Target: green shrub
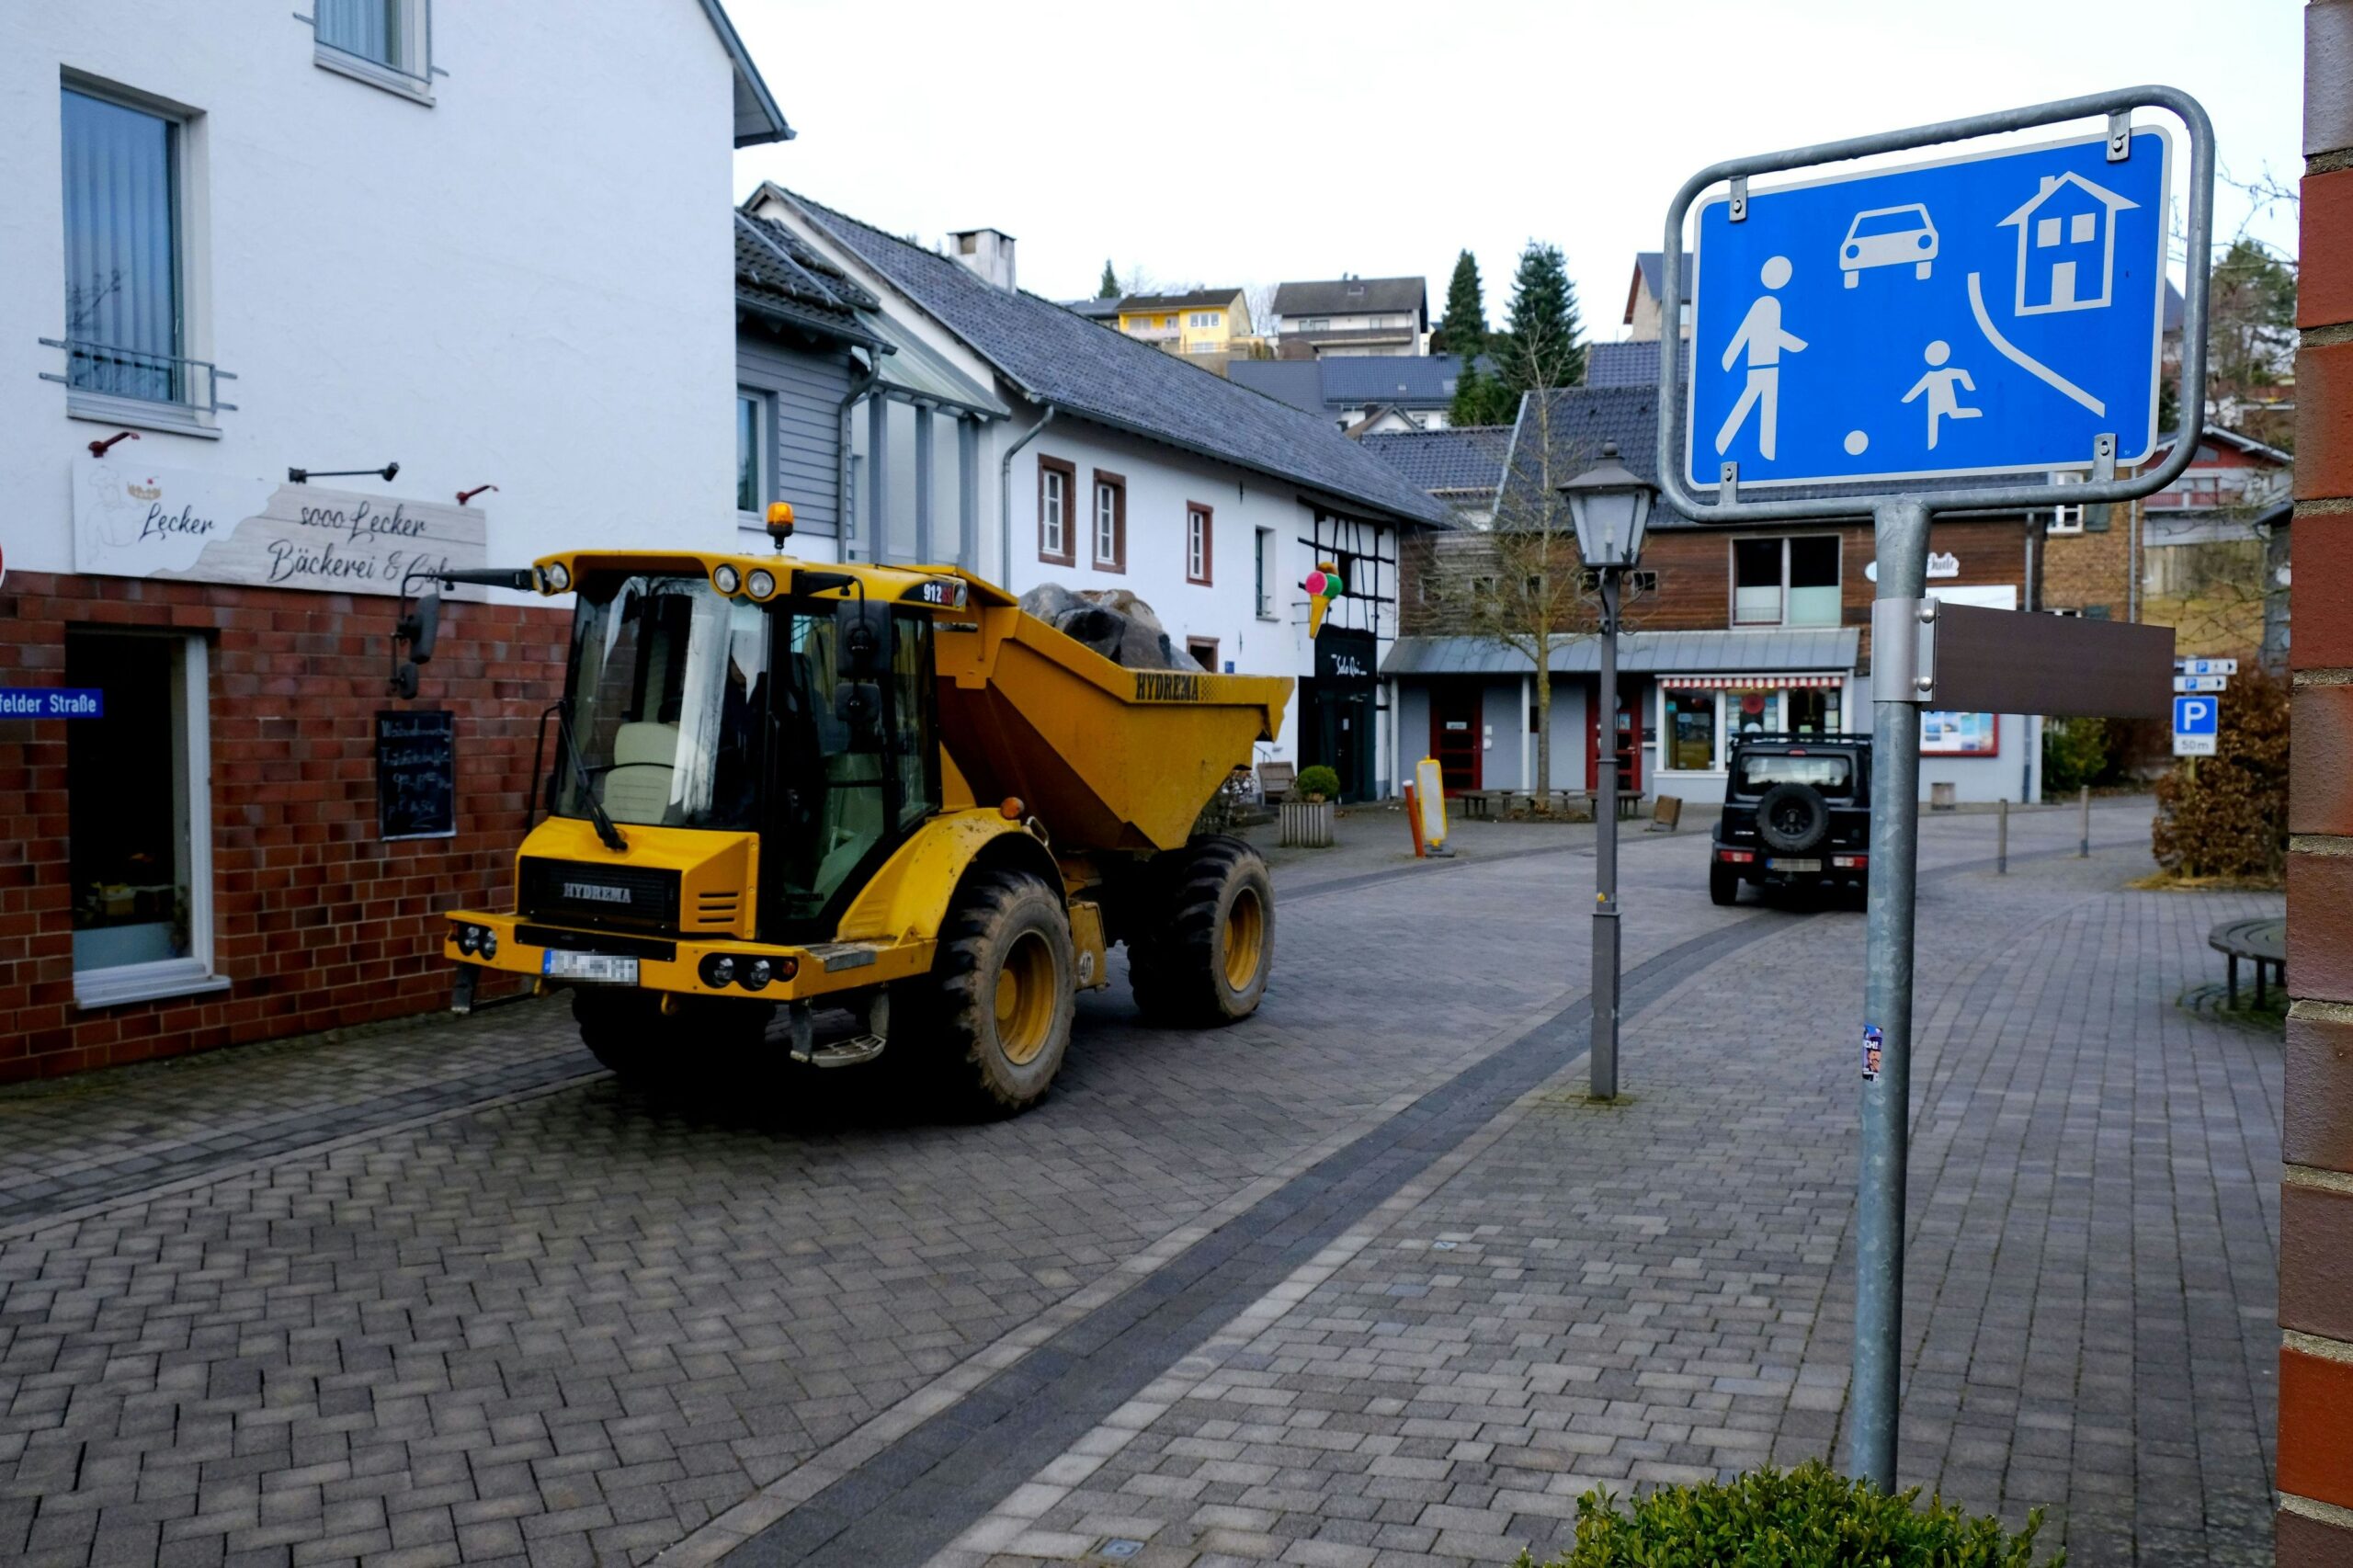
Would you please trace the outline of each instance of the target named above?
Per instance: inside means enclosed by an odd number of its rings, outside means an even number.
[[[2158,784],[2152,848],[2160,866],[2172,876],[2243,878],[2274,881],[2283,874],[2286,847],[2290,703],[2283,686],[2250,665],[2221,693],[2215,756],[2184,759]]]
[[[2052,792],[2072,794],[2081,787],[2103,782],[2110,762],[2108,725],[2097,717],[2049,720],[2043,733],[2043,764],[2045,787]]]
[[[1971,1517],[1937,1500],[1917,1507],[1918,1488],[1893,1496],[1810,1461],[1786,1472],[1768,1468],[1727,1482],[1659,1488],[1621,1514],[1606,1490],[1589,1491],[1579,1501],[1574,1544],[1551,1568],[2030,1568],[2042,1513],[2035,1509],[2023,1530],[2012,1535],[1996,1518]],[[2050,1568],[2064,1563],[2064,1552],[2051,1560]]]
[[[1339,779],[1336,770],[1327,766],[1314,765],[1300,770],[1294,781],[1294,792],[1302,799],[1318,798],[1328,801],[1337,801],[1341,791]]]

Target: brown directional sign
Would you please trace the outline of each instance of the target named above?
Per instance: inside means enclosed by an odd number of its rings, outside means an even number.
[[[2174,635],[2170,628],[1940,603],[1935,617],[1932,706],[1942,710],[2030,714],[2058,717],[2165,717],[2171,714]]]

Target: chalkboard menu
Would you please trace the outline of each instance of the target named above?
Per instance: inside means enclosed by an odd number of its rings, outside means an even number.
[[[381,838],[387,840],[455,836],[455,715],[441,710],[379,710],[376,716],[376,767]]]

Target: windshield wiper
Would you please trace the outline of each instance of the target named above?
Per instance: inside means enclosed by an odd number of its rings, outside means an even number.
[[[557,705],[559,736],[563,744],[597,835],[607,847],[617,852],[626,851],[628,843],[606,811],[589,778],[589,773],[574,737],[570,720],[570,704],[568,700]]]

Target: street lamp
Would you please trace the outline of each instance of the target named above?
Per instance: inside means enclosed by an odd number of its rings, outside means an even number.
[[[1582,563],[1596,574],[1602,603],[1597,732],[1607,742],[1596,747],[1598,774],[1596,892],[1592,945],[1592,1028],[1589,1063],[1591,1097],[1605,1100],[1616,1098],[1619,1016],[1620,938],[1617,897],[1617,649],[1620,580],[1624,572],[1637,564],[1655,490],[1621,463],[1615,442],[1604,444],[1604,462],[1560,486],[1570,510]]]

